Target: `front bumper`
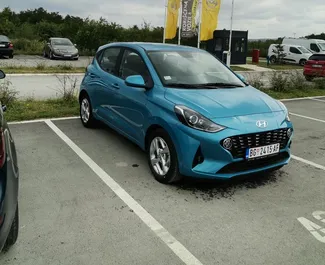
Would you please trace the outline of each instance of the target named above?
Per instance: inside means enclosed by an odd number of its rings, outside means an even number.
[[[225,119],[224,122],[219,118],[219,124],[226,125],[227,129],[217,133],[207,133],[192,129],[179,123],[175,124],[175,140],[177,147],[180,173],[186,176],[200,178],[223,179],[229,179],[238,176],[257,173],[283,166],[289,163],[290,159],[290,150],[293,134],[289,137],[281,145],[280,153],[276,155],[250,161],[246,160],[245,155],[240,156],[236,156],[230,151],[226,149],[221,145],[221,141],[229,137],[247,135],[261,134],[281,129],[286,132],[288,128],[293,128],[291,122],[283,121],[284,114],[279,115],[271,119],[267,119],[268,115],[254,115],[239,118],[237,117]],[[255,124],[257,120],[264,119],[271,121],[267,129],[258,129]],[[256,143],[254,144],[248,147],[257,147]],[[276,143],[272,141],[270,144]],[[281,123],[278,121],[282,119]]]
[[[75,59],[79,58],[79,54],[78,53],[74,54],[66,54],[53,52],[53,57],[57,59]]]

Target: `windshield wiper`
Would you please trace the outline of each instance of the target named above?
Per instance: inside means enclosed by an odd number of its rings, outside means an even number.
[[[189,88],[198,89],[202,87],[201,85],[192,84],[178,83],[169,83],[165,85],[169,87],[182,88]]]
[[[197,86],[204,87],[227,87],[231,88],[244,87],[238,84],[228,83],[217,82],[219,83],[208,83],[200,84]]]

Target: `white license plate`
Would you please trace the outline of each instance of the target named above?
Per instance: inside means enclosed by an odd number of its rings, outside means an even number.
[[[272,145],[264,146],[253,148],[247,149],[246,154],[246,159],[251,159],[258,158],[275,154],[279,153],[280,149],[280,144],[274,144]]]
[[[313,68],[322,68],[322,65],[312,65]]]
[[[71,57],[71,55],[64,55],[64,57]]]
[[[7,45],[3,44],[0,44],[0,47],[5,47]]]

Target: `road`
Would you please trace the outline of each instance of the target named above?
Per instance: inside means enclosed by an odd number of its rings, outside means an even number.
[[[76,89],[78,90],[84,74],[62,74],[58,75],[52,74],[11,74],[13,75],[8,75],[6,80],[10,81],[11,88],[19,92],[19,98],[23,99],[26,98],[32,97],[36,99],[43,99],[60,97],[63,94],[59,91],[62,91],[62,82],[65,78],[68,82],[67,83],[66,89],[71,89],[71,84],[76,83]],[[263,82],[265,86],[270,86],[270,79],[274,72],[255,72],[251,71],[249,72],[239,72],[250,82],[255,80],[259,80]],[[288,72],[283,73],[288,75]],[[0,82],[4,82],[2,79]],[[300,71],[301,75],[303,73]]]
[[[42,56],[32,55],[16,55],[13,59],[1,58],[0,59],[0,69],[5,66],[8,67],[12,66],[17,67],[21,66],[26,67],[36,67],[39,65],[44,65],[45,67],[63,65],[70,65],[73,67],[86,67],[91,62],[93,57],[81,56],[78,61],[70,60],[51,60],[47,58],[43,58]]]
[[[324,264],[325,242],[321,229],[325,229],[325,135],[325,98],[316,100],[309,99],[285,102],[290,111],[295,130],[295,137],[292,147],[293,158],[289,165],[274,174],[257,176],[249,179],[226,182],[205,182],[189,180],[177,185],[162,185],[154,180],[147,165],[146,155],[138,147],[105,126],[94,129],[85,129],[79,120],[72,119],[10,125],[17,146],[21,177],[20,186],[20,235],[17,243],[9,252],[0,254],[0,265],[87,265],[91,264],[180,265],[200,264],[209,265],[223,264],[232,265],[275,265],[282,264],[291,265]]]

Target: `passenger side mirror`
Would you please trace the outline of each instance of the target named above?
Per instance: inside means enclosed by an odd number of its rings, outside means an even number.
[[[242,82],[246,82],[245,77],[242,75],[238,73],[235,74],[240,78]]]
[[[2,105],[2,111],[5,112],[6,112],[7,108],[6,105]]]
[[[1,70],[0,71],[0,79],[4,79],[6,77],[5,73]]]
[[[143,78],[141,75],[133,75],[128,77],[127,77],[125,81],[125,83],[127,86],[134,87],[143,88],[147,88],[147,87]]]

